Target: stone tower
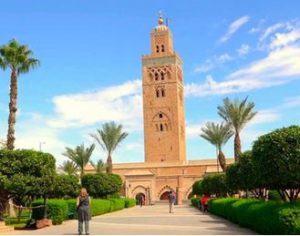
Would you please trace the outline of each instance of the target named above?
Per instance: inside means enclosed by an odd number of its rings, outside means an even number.
[[[158,24],[151,33],[151,54],[142,57],[143,91],[144,136],[145,162],[184,162],[186,158],[185,125],[183,83],[182,61],[173,49],[173,41],[172,34],[168,28],[164,23],[160,15]]]

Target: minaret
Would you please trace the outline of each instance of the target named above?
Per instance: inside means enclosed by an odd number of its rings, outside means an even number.
[[[143,91],[144,136],[145,156],[145,162],[184,162],[186,158],[185,125],[184,105],[183,84],[182,62],[180,58],[173,49],[173,41],[172,34],[168,28],[164,23],[160,15],[158,22],[158,26],[155,27],[151,34],[151,54],[142,57]]]

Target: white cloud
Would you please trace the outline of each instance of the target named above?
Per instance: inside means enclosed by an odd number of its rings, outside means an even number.
[[[224,36],[220,39],[220,42],[223,43],[229,40],[236,31],[241,27],[248,22],[250,18],[248,17],[250,16],[243,16],[231,23],[227,31]]]
[[[248,31],[251,35],[252,34],[259,32],[261,30],[258,28],[254,27],[252,28]]]
[[[276,48],[285,46],[296,41],[300,39],[300,29],[296,29],[288,33],[276,33],[270,45],[270,49],[276,49]]]
[[[142,149],[143,148],[143,144],[136,142],[132,143],[130,143],[125,146],[125,149],[128,150],[133,150]]]
[[[186,126],[186,134],[187,138],[194,138],[199,137],[199,136],[201,132],[201,128],[203,127],[204,123],[199,123],[201,124],[191,124]]]
[[[203,64],[197,65],[193,72],[197,72],[202,73],[210,71],[215,68],[218,67],[223,64],[233,59],[228,53],[225,53],[218,56],[215,56],[211,59],[207,59]]]
[[[242,44],[241,46],[237,51],[239,55],[239,56],[243,56],[249,53],[250,48],[249,45],[245,44]]]
[[[285,99],[283,106],[283,108],[291,108],[300,107],[300,96],[297,96],[293,97],[289,97]]]
[[[249,123],[248,125],[252,125],[250,126],[261,124],[267,123],[271,123],[279,120],[281,116],[280,112],[275,109],[270,109],[268,110],[262,110],[258,111],[258,112]]]
[[[31,149],[38,150],[41,148],[42,151],[50,153],[60,162],[64,159],[61,154],[66,146],[69,146],[59,138],[60,130],[49,127],[45,124],[46,118],[40,114],[36,113],[32,113],[30,114],[25,114],[30,118],[22,120],[17,123],[16,136],[16,148],[23,149]]]
[[[269,27],[265,30],[264,31],[261,36],[260,35],[259,41],[263,41],[264,40],[270,35],[275,32],[279,29],[284,27],[286,25],[283,23],[279,23],[275,24]]]
[[[287,46],[277,50],[271,51],[267,57],[250,64],[247,66],[232,73],[225,77],[225,80],[218,82],[214,80],[211,76],[207,76],[205,82],[201,84],[192,83],[187,85],[185,91],[187,96],[200,96],[219,95],[242,92],[274,86],[290,82],[292,80],[299,79],[300,73],[300,62],[299,58],[300,52],[300,47],[294,46]]]
[[[56,114],[54,118],[48,120],[48,125],[52,127],[61,128],[79,127],[98,124],[99,122],[114,121],[122,123],[126,129],[136,130],[136,129],[140,130],[142,127],[142,111],[141,80],[135,80],[133,81],[129,81],[123,84],[102,89],[94,92],[90,92],[58,96],[53,98]]]

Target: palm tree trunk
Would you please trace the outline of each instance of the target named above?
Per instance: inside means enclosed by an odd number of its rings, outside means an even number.
[[[238,161],[239,157],[241,153],[241,143],[240,139],[239,132],[237,132],[235,133],[234,144],[234,157],[235,161]]]
[[[112,159],[111,154],[108,154],[107,163],[106,172],[108,173],[112,173]]]
[[[226,161],[225,156],[221,149],[219,151],[218,158],[220,165],[223,171],[223,173],[226,169]]]
[[[17,110],[17,73],[14,69],[11,74],[10,94],[9,113],[8,125],[7,142],[7,148],[11,150],[13,150],[14,149],[15,135],[16,114]]]

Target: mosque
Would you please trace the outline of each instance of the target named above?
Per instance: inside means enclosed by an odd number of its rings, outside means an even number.
[[[162,17],[159,17],[158,24],[151,32],[151,53],[142,57],[143,99],[144,131],[144,139],[145,161],[141,163],[127,163],[113,164],[113,173],[119,174],[124,181],[123,194],[127,197],[135,198],[142,193],[144,197],[146,204],[155,204],[155,202],[166,200],[169,191],[173,191],[177,194],[178,205],[191,197],[192,186],[195,181],[201,179],[205,173],[218,172],[218,165],[216,159],[208,160],[187,160],[186,155],[186,139],[185,124],[184,101],[184,90],[182,61],[180,57],[173,49],[173,39],[172,34],[168,27],[164,22]],[[85,171],[92,173],[95,170],[89,165]]]

